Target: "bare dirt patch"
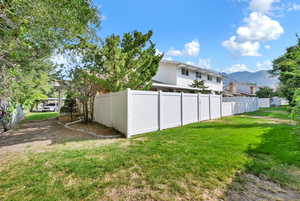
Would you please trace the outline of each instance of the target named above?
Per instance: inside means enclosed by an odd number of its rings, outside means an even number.
[[[115,130],[111,128],[106,127],[103,125],[99,124],[95,122],[83,123],[85,122],[81,122],[74,124],[70,126],[71,128],[80,129],[81,129],[87,132],[91,132],[97,134],[97,135],[110,136],[117,135],[121,135],[120,133]]]
[[[237,180],[233,182],[226,196],[225,200],[232,201],[236,201],[234,200],[241,201],[300,201],[300,193],[289,189],[286,189],[277,184],[262,178],[249,174],[242,174]]]
[[[241,115],[242,117],[246,117],[259,119],[263,119],[271,121],[275,123],[281,124],[280,123],[292,125],[296,125],[296,122],[292,120],[282,119],[274,118],[263,116],[253,116]]]
[[[4,133],[0,134],[0,163],[7,163],[10,161],[12,161],[28,152],[41,152],[53,149],[55,149],[59,146],[67,146],[66,143],[71,148],[90,147],[86,144],[90,143],[96,146],[116,142],[118,139],[112,140],[101,140],[94,137],[83,132],[76,131],[65,128],[63,125],[58,124],[56,120],[52,119],[53,120],[37,121],[26,121],[21,123],[17,128]],[[86,143],[78,143],[80,142],[88,142]]]

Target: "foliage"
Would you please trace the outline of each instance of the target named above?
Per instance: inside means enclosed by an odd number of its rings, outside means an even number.
[[[195,91],[197,92],[201,92],[199,93],[206,94],[211,93],[211,91],[206,89],[208,89],[207,85],[206,87],[203,80],[194,80],[192,84],[191,83],[191,87],[200,89],[200,91]]]
[[[72,93],[71,97],[75,99],[75,98],[78,99],[81,104],[85,122],[92,121],[93,119],[94,113],[93,108],[94,110],[94,99],[97,93],[97,92],[101,90],[101,87],[96,83],[95,79],[95,75],[87,71],[87,69],[75,68],[71,73],[71,80],[69,86],[69,91],[71,95]]]
[[[82,39],[80,43],[75,46],[76,50],[80,51],[80,55],[83,57],[83,61],[88,72],[91,78],[94,77],[94,81],[104,90],[110,92],[115,92],[124,90],[128,88],[135,89],[150,89],[152,82],[151,83],[152,78],[156,73],[163,55],[158,54],[154,43],[150,40],[154,32],[150,31],[145,34],[137,31],[130,33],[125,33],[122,38],[117,35],[113,35],[105,39],[101,47],[86,40]]]
[[[110,200],[113,192],[114,200],[207,200],[207,193],[212,197],[217,189],[229,189],[232,180],[239,180],[237,173],[245,173],[259,175],[284,186],[300,190],[300,182],[298,173],[300,166],[299,137],[293,133],[293,128],[288,125],[267,123],[263,120],[243,117],[229,117],[218,121],[195,123],[181,127],[168,129],[139,136],[127,141],[120,140],[116,143],[99,146],[99,141],[78,141],[61,145],[52,145],[54,151],[35,154],[30,155],[30,160],[24,160],[12,165],[0,172],[0,200],[41,200],[46,197],[50,200],[83,200],[87,198],[91,200]]]
[[[256,96],[260,98],[271,98],[275,96],[275,92],[273,91],[274,90],[268,87],[263,87],[259,89],[260,90],[256,92]]]
[[[162,60],[163,55],[158,54],[154,44],[151,40],[152,34],[152,30],[145,34],[135,31],[131,33],[125,33],[122,38],[117,35],[113,35],[107,38],[101,45],[94,41],[88,40],[85,38],[80,38],[81,40],[79,44],[69,46],[71,54],[76,54],[75,58],[80,58],[80,61],[74,63],[75,68],[71,70],[70,74],[71,80],[69,90],[73,92],[73,97],[77,98],[81,103],[83,107],[84,118],[86,122],[93,119],[93,109],[94,99],[97,92],[115,92],[127,89],[127,88],[136,89],[147,89],[151,87],[152,81],[151,83],[152,77],[156,74],[161,58]]]
[[[54,50],[61,48],[65,45],[77,41],[79,35],[93,34],[90,28],[91,24],[99,25],[99,17],[96,9],[90,0],[62,0],[58,1],[48,0],[0,0],[0,91],[0,95],[8,98],[10,108],[20,104],[23,108],[29,107],[43,96],[49,92],[54,66],[49,59]],[[10,116],[9,110],[5,113]]]
[[[74,97],[74,93],[73,95],[71,91],[67,92],[67,94],[66,98],[64,102],[64,106],[62,107],[60,112],[66,112],[70,113],[71,119],[72,122],[73,120],[73,115],[76,111],[76,105],[77,107],[76,100]]]
[[[281,82],[280,88],[281,94],[289,100],[290,104],[294,105],[293,100],[294,93],[297,88],[300,88],[300,38],[298,38],[298,43],[294,46],[287,48],[286,53],[282,56],[273,61],[273,70],[270,72],[274,75],[278,75]]]
[[[296,90],[294,96],[294,100],[295,106],[293,108],[293,119],[297,121],[299,126],[300,126],[300,88]]]

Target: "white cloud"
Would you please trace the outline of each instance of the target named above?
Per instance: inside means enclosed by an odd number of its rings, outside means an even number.
[[[182,52],[180,50],[176,50],[172,49],[168,51],[167,54],[169,56],[176,56],[174,57],[178,56],[182,56]]]
[[[236,32],[236,35],[227,40],[221,44],[235,55],[246,56],[262,56],[259,52],[261,42],[264,42],[278,39],[284,32],[284,30],[278,21],[274,20],[267,16],[263,14],[256,12],[252,12],[248,17],[244,19],[245,25],[238,28]],[[269,46],[265,46],[268,48]]]
[[[271,70],[272,69],[272,65],[273,65],[271,61],[269,60],[267,60],[263,62],[258,62],[256,65],[257,71],[262,70]]]
[[[273,6],[272,8],[273,3],[280,2],[280,0],[251,0],[249,6],[252,11],[263,13],[267,13],[272,10]]]
[[[182,50],[170,49],[167,53],[168,56],[176,56],[174,57],[182,56],[195,57],[199,55],[200,49],[200,44],[198,40],[196,39],[192,41],[188,43],[187,42],[184,46],[184,49]]]
[[[232,36],[229,40],[223,42],[222,45],[229,50],[232,54],[236,55],[247,56],[261,56],[261,55],[258,51],[260,47],[260,43],[259,42],[245,41],[245,42],[237,40],[236,36]]]
[[[198,40],[196,39],[191,42],[186,44],[185,43],[184,55],[189,56],[198,56],[198,55],[200,51],[200,45]]]
[[[244,19],[244,20],[246,24],[247,25],[239,27],[237,31],[238,38],[241,40],[248,41],[266,41],[275,40],[279,38],[284,32],[283,28],[282,27],[278,21],[274,20],[267,16],[257,12],[252,12],[249,16],[249,17]]]
[[[202,68],[207,69],[211,69],[211,60],[209,59],[199,59],[198,64],[199,67]]]
[[[273,48],[269,45],[264,45],[264,48],[266,49],[270,49]]]
[[[229,68],[224,70],[223,72],[230,73],[232,73],[242,71],[247,71],[251,72],[251,71],[248,67],[247,65],[243,64],[235,64],[233,65]]]

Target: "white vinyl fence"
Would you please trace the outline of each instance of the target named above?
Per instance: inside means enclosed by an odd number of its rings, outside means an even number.
[[[94,108],[94,120],[109,127],[112,127],[129,137],[138,134],[170,128],[184,125],[190,123],[219,118],[223,116],[228,116],[245,112],[254,111],[258,109],[258,102],[256,98],[245,99],[244,102],[222,102],[222,97],[218,95],[211,95],[169,92],[141,91],[131,90],[129,89],[125,91],[96,96]]]
[[[289,103],[287,99],[279,97],[274,97],[271,99],[271,103],[269,103],[273,106],[279,106],[288,105]]]
[[[259,107],[262,108],[269,108],[271,104],[271,99],[269,98],[259,98]]]

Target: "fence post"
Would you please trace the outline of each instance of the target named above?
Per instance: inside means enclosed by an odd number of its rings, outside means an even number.
[[[162,90],[158,91],[158,126],[159,130],[162,130],[163,129],[162,120],[162,91],[160,91]]]
[[[130,133],[131,127],[130,122],[131,124],[131,119],[129,118],[131,118],[130,114],[131,108],[131,92],[130,94],[131,89],[129,88],[127,88],[126,92],[126,96],[125,94],[127,101],[127,111],[126,109],[127,117],[127,122],[126,120],[127,127],[126,132],[127,130],[126,137],[128,138],[130,137]]]
[[[184,94],[185,93],[181,92],[181,126],[183,126],[184,122],[183,117],[184,107],[183,100]]]

